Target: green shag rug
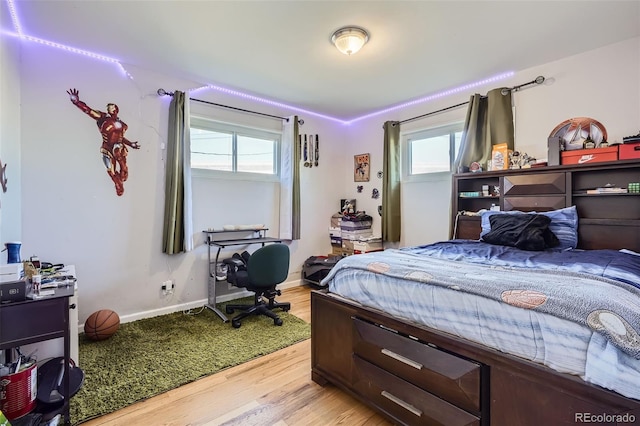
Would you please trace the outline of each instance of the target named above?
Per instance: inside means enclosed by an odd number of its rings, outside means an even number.
[[[198,315],[189,315],[179,312],[122,324],[116,334],[104,341],[91,341],[81,334],[79,341],[79,364],[85,375],[84,385],[71,400],[70,412],[72,423],[76,425],[86,421],[118,410],[134,403],[165,392],[221,370],[270,353],[306,339],[310,338],[310,324],[288,313],[276,311],[285,324],[276,327],[270,318],[254,316],[244,319],[240,328],[234,329],[230,322],[225,323],[210,309],[205,308]],[[228,303],[252,303],[252,297]],[[225,304],[218,304],[223,313]]]

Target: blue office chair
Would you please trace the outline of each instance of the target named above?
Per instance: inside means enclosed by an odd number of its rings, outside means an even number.
[[[222,261],[228,266],[227,281],[233,285],[255,293],[253,305],[228,304],[225,309],[227,314],[232,314],[235,310],[242,311],[232,319],[232,326],[238,329],[241,325],[241,320],[251,315],[264,315],[273,319],[275,325],[280,326],[284,323],[272,310],[279,309],[286,312],[290,309],[290,303],[280,303],[275,301],[275,297],[281,295],[281,291],[276,289],[277,285],[285,281],[288,275],[290,260],[290,254],[288,246],[283,244],[270,244],[260,248],[250,255],[246,251],[242,255],[234,254],[232,258]]]

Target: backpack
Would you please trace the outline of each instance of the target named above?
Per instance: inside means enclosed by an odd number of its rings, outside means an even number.
[[[320,287],[326,287],[326,284],[321,284],[321,281],[328,275],[331,270],[343,257],[341,256],[311,256],[305,260],[302,270],[302,279],[305,283]]]

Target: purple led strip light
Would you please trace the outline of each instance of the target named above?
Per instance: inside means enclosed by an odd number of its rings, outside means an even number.
[[[311,111],[279,102],[263,98],[215,85],[207,85],[189,90],[192,92],[207,89],[212,90],[261,103],[283,108],[303,113],[337,122],[346,125],[389,112],[394,111],[415,105],[427,102],[469,89],[507,78],[512,77],[515,72],[507,72],[486,79],[471,83],[421,98],[377,111],[349,120],[344,120]],[[54,42],[26,35],[22,32],[15,6],[13,0],[6,0],[17,35],[21,39],[68,51],[118,65],[121,70],[128,78],[133,79],[131,75],[117,59],[97,54],[84,50]]]

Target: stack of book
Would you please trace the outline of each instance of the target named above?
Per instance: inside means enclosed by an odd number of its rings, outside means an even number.
[[[462,198],[468,198],[479,197],[483,194],[481,192],[477,191],[463,191],[465,192],[460,192],[459,195]]]
[[[606,186],[608,187],[603,187],[591,189],[589,189],[585,192],[588,194],[615,194],[628,193],[627,188],[623,188],[610,186]]]

